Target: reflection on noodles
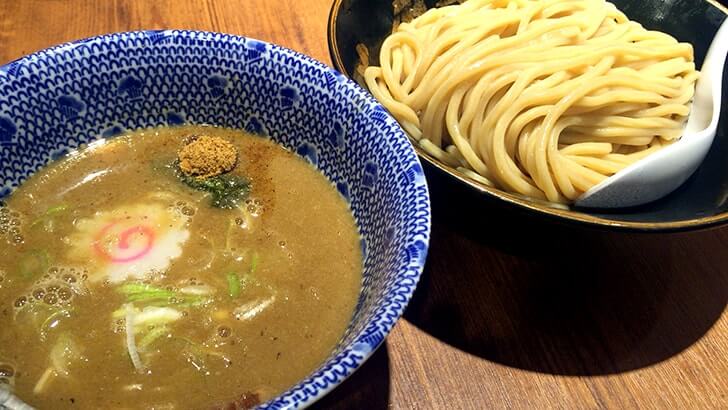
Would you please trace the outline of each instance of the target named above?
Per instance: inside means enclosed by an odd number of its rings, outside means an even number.
[[[381,46],[379,67],[368,67],[364,73],[368,88],[425,150],[449,165],[474,171],[467,174],[512,192],[555,202],[569,202],[610,175],[680,138],[697,77],[691,46],[661,32],[649,31],[626,17],[610,3],[599,0],[471,0],[461,5],[432,9],[409,23],[400,24]]]

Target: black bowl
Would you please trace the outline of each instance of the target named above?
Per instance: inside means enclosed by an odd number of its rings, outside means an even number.
[[[698,229],[728,223],[728,131],[728,70],[724,73],[723,88],[723,100],[717,134],[708,156],[695,173],[677,190],[663,199],[643,206],[614,210],[559,209],[547,203],[534,201],[474,182],[453,168],[440,162],[415,145],[417,152],[427,166],[449,183],[466,185],[489,199],[496,199],[544,217],[604,228],[645,231],[666,231]],[[357,44],[364,44],[369,51],[370,64],[378,65],[379,46],[391,30],[395,16],[391,0],[335,0],[330,13],[328,25],[328,39],[330,52],[334,67],[351,78],[359,59],[356,49]],[[728,14],[728,8],[713,0],[678,1],[674,0],[612,0],[614,4],[632,19],[637,21],[647,28],[667,32],[682,41],[691,43],[694,48],[696,63],[699,68],[715,33]],[[425,0],[427,7],[433,7],[436,0]]]

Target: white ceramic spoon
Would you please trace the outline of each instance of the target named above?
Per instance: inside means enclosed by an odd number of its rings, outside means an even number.
[[[707,52],[696,87],[691,110],[681,139],[673,144],[629,166],[591,188],[575,201],[575,206],[597,208],[617,208],[641,205],[661,198],[676,189],[690,177],[703,160],[709,150],[715,136],[720,113],[723,71],[728,50],[728,18],[718,30]]]

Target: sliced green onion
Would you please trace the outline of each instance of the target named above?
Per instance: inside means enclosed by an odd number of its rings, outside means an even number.
[[[229,295],[234,298],[236,298],[239,296],[241,289],[240,278],[236,273],[232,272],[227,274],[227,278],[229,290]]]
[[[47,251],[43,250],[39,250],[31,250],[24,254],[20,259],[18,267],[19,273],[24,279],[33,279],[45,273],[48,269],[50,265],[50,257]]]
[[[135,314],[134,319],[134,327],[142,327],[150,325],[161,325],[176,321],[183,317],[182,313],[175,309],[167,307],[161,307],[149,306],[144,308],[141,312]]]
[[[179,293],[186,295],[202,296],[206,296],[211,295],[215,293],[215,289],[209,286],[203,285],[191,285],[179,289]]]
[[[203,305],[212,299],[208,297],[200,296],[186,296],[181,298],[177,298],[174,302],[169,302],[163,306],[171,306],[184,308],[187,307],[195,307]]]
[[[41,216],[39,217],[30,224],[30,228],[34,228],[39,225],[42,224],[45,230],[49,232],[53,232],[53,217],[57,214],[64,212],[68,209],[68,205],[62,204],[50,208]]]
[[[118,291],[124,294],[128,295],[137,294],[156,293],[174,295],[174,292],[170,291],[170,290],[143,283],[127,283],[117,288]]]
[[[117,289],[120,293],[125,294],[127,302],[166,302],[170,299],[176,296],[175,292],[162,288],[146,284],[136,283],[131,283],[123,285]]]
[[[233,313],[237,320],[245,321],[251,319],[255,317],[271,305],[276,299],[275,295],[270,296],[270,297],[263,299],[260,298],[249,302],[242,305],[236,308]]]
[[[150,304],[155,306],[170,307],[168,306],[185,307],[198,306],[203,304],[210,300],[205,293],[214,293],[213,289],[209,287],[201,286],[183,288],[179,291],[172,291],[167,289],[146,284],[136,283],[130,283],[121,286],[116,290],[126,296],[126,302],[137,302],[143,304]]]
[[[138,373],[143,370],[143,363],[142,363],[136,346],[134,333],[135,319],[135,309],[132,304],[128,303],[124,305],[125,313],[125,327],[127,351],[134,367]]]
[[[251,260],[250,274],[255,273],[256,270],[258,265],[259,259],[259,254],[256,252],[254,252]]]
[[[165,325],[180,319],[183,316],[181,312],[175,309],[168,307],[147,306],[142,310],[135,308],[133,310],[135,331],[142,330],[145,326],[152,325],[156,326]],[[112,313],[112,318],[115,319],[125,318],[127,314],[125,306],[117,310]]]
[[[126,314],[125,307],[121,307],[123,308],[118,309],[113,312],[112,313],[112,319],[118,319],[125,318]]]
[[[64,204],[49,208],[46,212],[46,216],[51,216],[58,213],[66,211],[68,209],[68,205]]]
[[[243,288],[244,289],[248,287],[249,286],[261,286],[260,282],[256,276],[250,273],[246,273],[241,276],[242,289]]]
[[[235,221],[231,220],[228,222],[228,226],[226,231],[225,240],[225,245],[226,243],[225,249],[230,251],[231,247],[231,240],[232,232],[235,226],[236,226]]]
[[[168,327],[163,325],[163,326],[156,327],[148,332],[140,341],[138,344],[138,349],[145,350],[149,346],[155,341],[161,337],[169,334],[170,330]]]

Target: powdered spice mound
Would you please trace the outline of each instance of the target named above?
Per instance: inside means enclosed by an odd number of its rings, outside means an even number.
[[[231,171],[237,165],[238,154],[236,148],[229,142],[221,138],[203,135],[195,138],[181,149],[178,154],[179,164],[180,169],[186,174],[203,178],[207,178]]]

